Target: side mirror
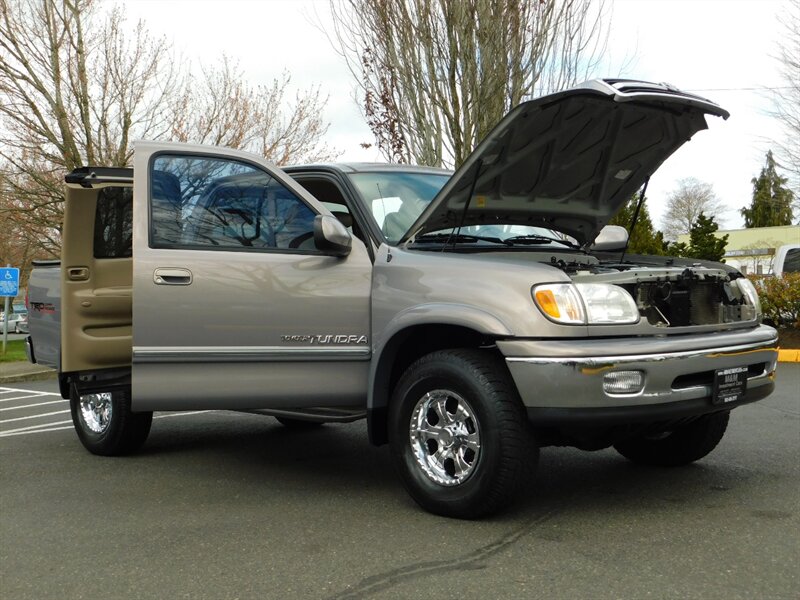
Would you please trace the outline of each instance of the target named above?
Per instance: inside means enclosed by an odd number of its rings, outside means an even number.
[[[624,249],[628,241],[628,231],[623,227],[615,225],[606,225],[599,233],[590,249],[593,251],[620,251]]]
[[[313,235],[316,248],[332,256],[343,257],[349,255],[352,247],[352,237],[343,224],[335,217],[327,215],[319,215],[315,217],[313,229]]]

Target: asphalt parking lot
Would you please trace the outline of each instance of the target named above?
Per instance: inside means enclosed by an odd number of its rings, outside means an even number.
[[[563,448],[543,448],[537,480],[521,503],[500,516],[472,523],[427,515],[410,500],[391,471],[387,449],[370,447],[363,422],[304,432],[288,430],[271,418],[227,412],[158,413],[144,451],[127,458],[98,458],[84,451],[71,428],[67,403],[58,397],[54,381],[0,387],[0,598],[632,598],[799,598],[800,582],[800,364],[780,364],[777,392],[764,401],[735,410],[726,438],[712,454],[690,467],[666,470],[633,466],[611,450],[589,453]]]

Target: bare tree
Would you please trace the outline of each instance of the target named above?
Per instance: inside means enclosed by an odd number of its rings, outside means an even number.
[[[36,241],[44,239],[52,242],[52,236],[58,232],[31,218],[20,210],[22,208],[12,195],[8,193],[8,187],[0,174],[0,241],[0,266],[10,265],[20,268],[20,289],[24,289],[27,285],[27,279],[33,258],[51,258],[49,254],[43,254]],[[36,227],[32,232],[31,226]]]
[[[123,30],[124,15],[118,8],[101,16],[92,0],[0,0],[0,154],[5,196],[11,199],[14,219],[43,254],[55,254],[58,249],[62,209],[61,179],[64,171],[86,164],[121,166],[129,163],[131,134],[154,139],[169,134],[174,105],[169,102],[181,83],[170,59],[169,47],[164,40],[154,40],[140,23],[129,37]]]
[[[718,223],[722,222],[721,211],[722,203],[715,195],[712,185],[692,177],[679,180],[677,189],[672,192],[667,200],[667,208],[663,218],[662,229],[667,239],[676,240],[680,234],[688,234],[699,217],[701,213],[713,218]]]
[[[141,22],[130,28],[120,7],[102,12],[95,0],[0,0],[0,174],[2,199],[0,217],[13,220],[24,237],[20,244],[30,243],[39,256],[58,255],[63,211],[62,183],[64,172],[83,165],[122,166],[130,164],[133,138],[173,140],[216,143],[251,150],[278,162],[331,158],[334,153],[320,142],[328,127],[320,119],[326,100],[317,89],[297,92],[292,103],[288,99],[290,79],[286,74],[268,86],[253,88],[245,83],[241,72],[224,59],[220,68],[206,68],[199,79],[192,79],[187,70],[180,72],[173,50],[165,40],[153,38]]]
[[[286,72],[266,86],[250,86],[238,66],[227,57],[223,57],[219,66],[201,68],[202,77],[192,81],[185,91],[180,103],[181,109],[174,122],[170,135],[174,140],[244,149],[261,155],[277,164],[333,160],[339,153],[327,147],[322,140],[328,128],[321,115],[328,98],[322,97],[318,87],[296,92],[292,103],[287,98],[292,77]]]
[[[783,26],[783,35],[778,36],[779,42],[778,46],[779,52],[777,57],[780,63],[780,69],[785,85],[777,88],[773,91],[774,115],[782,122],[785,133],[785,141],[779,145],[779,156],[781,165],[791,173],[796,198],[800,199],[800,0],[787,0],[786,14],[780,16]]]
[[[603,22],[608,12],[605,0],[396,0],[330,0],[333,18],[332,43],[343,56],[358,83],[364,113],[380,150],[390,160],[438,166],[459,165],[509,108],[530,97],[562,89],[586,77],[595,69],[608,36]]]

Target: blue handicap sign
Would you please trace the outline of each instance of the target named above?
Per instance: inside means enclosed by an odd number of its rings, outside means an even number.
[[[0,297],[14,297],[18,295],[19,291],[19,268],[0,268]]]

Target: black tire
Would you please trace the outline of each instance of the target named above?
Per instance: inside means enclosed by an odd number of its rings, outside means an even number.
[[[96,455],[108,456],[129,454],[139,449],[147,439],[151,427],[153,412],[134,412],[130,411],[131,399],[130,388],[116,388],[110,392],[110,399],[103,394],[88,394],[78,397],[73,387],[70,398],[71,413],[74,426],[80,440],[87,450]],[[92,411],[92,405],[96,406],[97,410]],[[107,411],[110,406],[110,417]]]
[[[511,503],[522,491],[535,470],[538,454],[524,409],[504,363],[493,353],[478,350],[462,349],[434,352],[418,360],[408,368],[395,387],[389,409],[389,439],[393,463],[405,488],[419,505],[430,512],[449,517],[472,519],[496,512]],[[447,412],[446,426],[439,426],[441,412]],[[447,454],[458,457],[460,466],[455,458],[436,458]],[[416,438],[412,437],[413,430],[420,432]],[[434,440],[429,433],[442,436]],[[456,428],[441,434],[447,427]]]
[[[720,442],[726,430],[729,420],[729,411],[704,416],[656,435],[639,436],[614,445],[615,449],[626,458],[638,464],[654,466],[682,466],[698,460],[709,454]]]
[[[275,417],[277,421],[289,429],[300,430],[306,430],[317,429],[323,426],[324,422],[314,421],[310,421],[285,417]]]

